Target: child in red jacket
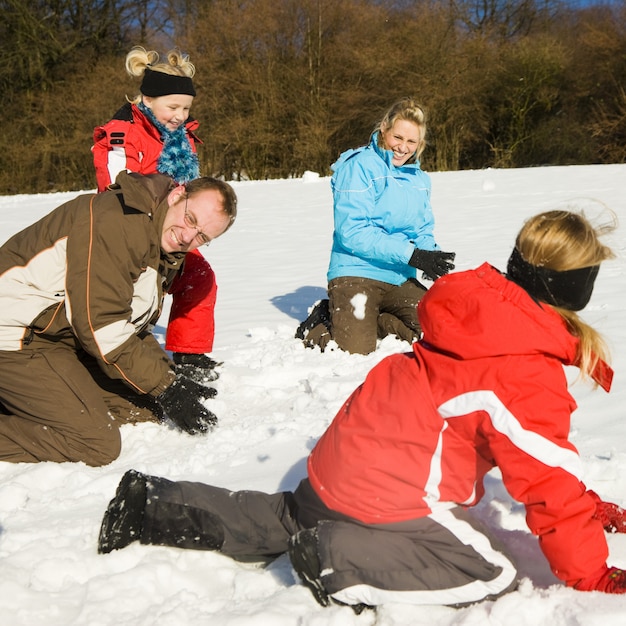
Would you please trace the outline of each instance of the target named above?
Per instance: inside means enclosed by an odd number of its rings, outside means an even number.
[[[196,150],[198,122],[188,114],[196,94],[192,79],[196,70],[187,57],[177,50],[168,51],[167,62],[159,63],[159,54],[137,46],[130,51],[126,58],[126,69],[129,75],[142,78],[139,95],[119,109],[110,121],[94,130],[94,144],[92,148],[98,188],[101,192],[114,182],[118,172],[125,170],[142,174],[162,173],[171,176],[179,185],[199,177],[199,166]],[[173,359],[179,368],[200,383],[214,380],[219,376],[215,368],[218,364],[206,354],[212,352],[214,337],[214,311],[217,289],[214,272],[199,250],[187,254],[183,271],[170,288],[173,299],[166,334],[165,348],[173,352]]]
[[[516,588],[517,571],[506,550],[470,511],[484,495],[483,479],[492,468],[499,468],[504,486],[526,509],[526,519],[555,575],[574,589],[626,594],[626,572],[608,565],[605,532],[626,532],[626,514],[619,506],[603,501],[582,483],[583,469],[577,450],[569,440],[570,417],[576,405],[569,391],[563,366],[576,366],[608,391],[612,372],[604,360],[606,351],[602,337],[576,314],[588,303],[601,262],[614,255],[599,239],[600,233],[583,216],[567,211],[551,211],[531,218],[519,233],[505,275],[486,263],[474,270],[449,274],[437,280],[418,305],[424,334],[411,353],[392,355],[382,360],[347,400],[308,457],[308,475],[293,493],[234,492],[201,483],[175,482],[130,471],[125,474],[103,518],[98,551],[106,553],[138,540],[142,543],[215,550],[239,559],[270,558],[288,551],[295,570],[321,604],[344,603],[356,609],[391,602],[459,606],[497,597]]]

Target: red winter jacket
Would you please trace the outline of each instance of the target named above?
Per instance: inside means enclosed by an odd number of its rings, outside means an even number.
[[[556,311],[533,300],[526,292],[486,263],[477,269],[441,277],[425,295],[418,308],[424,336],[411,353],[387,357],[371,371],[363,384],[350,396],[312,452],[308,461],[309,481],[328,507],[369,524],[389,523],[431,515],[454,504],[473,505],[484,495],[483,478],[490,469],[499,467],[504,484],[512,497],[525,505],[529,529],[537,536],[555,575],[564,580],[578,579],[598,570],[609,554],[601,522],[592,518],[597,506],[581,482],[582,464],[575,448],[568,440],[570,417],[577,405],[569,393],[563,365],[575,365],[577,343]]]
[[[117,174],[124,169],[141,174],[157,173],[157,163],[163,147],[160,132],[136,105],[127,103],[118,110],[110,121],[94,129],[92,149],[97,182],[99,192],[103,191],[110,184],[115,181]],[[195,134],[200,123],[190,117],[185,124],[188,140],[194,152],[196,151],[196,143],[200,141]]]
[[[170,290],[173,296],[166,336],[165,348],[170,351],[199,354],[212,351],[215,331],[214,312],[217,289],[214,272],[198,249],[187,254],[183,271],[175,280]],[[119,109],[110,121],[94,130],[92,149],[99,193],[113,182],[120,171],[126,170],[142,174],[156,173],[158,160],[163,147],[160,132],[136,105],[128,103]],[[195,133],[200,123],[190,117],[185,125],[190,144],[195,153],[198,139]]]

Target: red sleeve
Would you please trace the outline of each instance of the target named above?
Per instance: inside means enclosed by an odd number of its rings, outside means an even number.
[[[608,556],[608,548],[602,525],[594,516],[596,509],[595,503],[587,493],[583,483],[560,479],[545,487],[552,491],[546,501],[527,502],[527,522],[533,533],[539,536],[540,547],[548,559],[554,574],[562,580],[567,581],[587,577],[605,563]]]
[[[115,179],[120,171],[127,170],[142,173],[153,173],[149,170],[152,163],[147,161],[145,165],[142,153],[146,150],[139,145],[137,133],[132,133],[132,124],[125,120],[113,119],[105,124],[94,129],[92,151],[97,183],[98,192],[104,191]]]
[[[98,192],[104,191],[111,181],[107,166],[107,158],[109,150],[109,143],[106,131],[106,126],[100,126],[95,128],[93,136],[92,154],[93,158],[96,176],[97,188]]]
[[[215,331],[214,318],[214,310],[216,299],[217,287],[214,273],[210,265],[198,250],[194,250],[186,255],[183,271],[175,279],[169,291],[173,296],[173,300],[166,335],[165,349],[175,352],[200,354],[212,351]]]
[[[126,168],[126,138],[128,122],[113,119],[106,124],[94,128],[92,151],[98,192],[102,192],[112,183],[119,172]]]
[[[527,525],[539,539],[540,546],[556,576],[565,581],[585,577],[597,570],[607,560],[608,548],[601,523],[593,517],[597,508],[581,481],[583,470],[578,452],[568,439],[571,413],[576,406],[568,391],[561,365],[554,362],[554,367],[544,368],[528,376],[519,376],[520,384],[504,410],[507,415],[504,428],[489,429],[490,448],[501,471],[504,484],[512,497],[525,505]]]

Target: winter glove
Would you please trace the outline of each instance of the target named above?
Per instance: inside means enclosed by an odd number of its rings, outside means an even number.
[[[618,594],[622,594],[626,593],[626,571],[614,567],[610,567],[603,565],[601,569],[591,576],[574,581],[568,582],[568,585],[580,591],[600,591],[605,593]]]
[[[176,366],[176,372],[184,375],[200,384],[204,384],[219,379],[219,372],[214,369],[223,364],[216,361],[204,354],[181,353],[176,352],[171,355]]]
[[[425,277],[433,281],[451,271],[455,266],[453,262],[455,258],[455,253],[451,252],[444,252],[437,250],[432,251],[415,248],[415,249],[408,263],[413,267],[417,268],[422,270]]]
[[[589,490],[587,493],[593,498],[596,503],[596,511],[593,517],[601,522],[606,532],[613,533],[626,533],[626,510],[613,503],[605,502],[594,492]]]
[[[177,372],[176,378],[172,384],[156,398],[166,414],[180,429],[190,434],[204,433],[217,424],[217,417],[202,405],[201,401],[215,396],[217,392],[212,388],[201,385]]]

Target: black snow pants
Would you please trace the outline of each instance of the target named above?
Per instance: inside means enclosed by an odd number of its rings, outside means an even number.
[[[379,605],[388,602],[423,604],[463,605],[493,598],[513,590],[517,584],[515,567],[482,525],[465,510],[457,506],[430,516],[393,524],[367,525],[328,509],[313,490],[308,480],[303,480],[295,491],[270,494],[254,491],[231,491],[201,483],[173,481],[148,476],[148,495],[140,543],[214,550],[216,543],[216,521],[219,528],[219,551],[238,560],[262,560],[275,557],[287,551],[288,539],[301,529],[317,527],[322,584],[332,598],[345,604]]]

